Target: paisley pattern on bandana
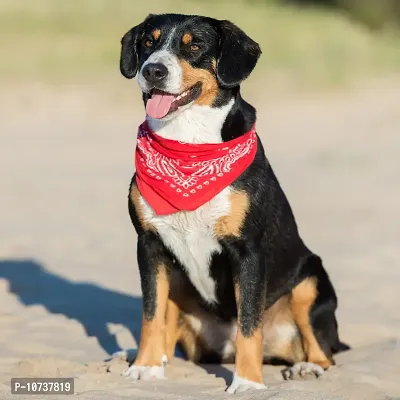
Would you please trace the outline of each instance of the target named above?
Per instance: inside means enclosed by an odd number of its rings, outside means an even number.
[[[192,211],[209,201],[241,175],[251,163],[255,156],[257,148],[257,138],[254,125],[250,131],[235,139],[227,142],[208,144],[190,144],[163,138],[152,132],[147,123],[146,121],[139,127],[135,160],[136,168],[136,179],[139,190],[144,198],[157,214],[164,215],[180,211]]]

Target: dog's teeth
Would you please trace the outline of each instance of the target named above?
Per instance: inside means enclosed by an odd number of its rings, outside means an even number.
[[[188,90],[184,92],[177,96],[174,101],[176,101],[174,102],[178,101],[183,98],[189,95],[190,91],[191,90]]]

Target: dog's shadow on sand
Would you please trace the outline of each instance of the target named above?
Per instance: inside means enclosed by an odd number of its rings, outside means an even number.
[[[49,271],[36,261],[28,259],[14,260],[0,260],[0,278],[8,281],[9,291],[17,296],[20,302],[26,306],[42,305],[51,313],[64,315],[79,322],[84,328],[87,336],[95,337],[102,348],[109,355],[122,350],[118,344],[115,335],[109,332],[108,323],[120,324],[128,328],[137,343],[139,344],[142,314],[142,299],[139,297],[108,289],[93,283],[72,281]],[[232,378],[232,373],[221,365],[202,365],[205,369],[218,377],[222,377],[229,383]],[[183,354],[177,345],[176,356],[183,358]]]
[[[108,289],[93,283],[72,281],[49,271],[36,261],[27,259],[28,260],[0,260],[0,278],[6,279],[9,284],[9,291],[17,296],[20,302],[27,306],[42,305],[51,313],[64,315],[69,318],[77,320],[84,328],[87,336],[97,338],[99,344],[108,355],[121,350],[114,335],[109,333],[107,323],[121,324],[129,329],[138,344],[140,332],[142,301],[140,297],[132,296],[116,291]]]

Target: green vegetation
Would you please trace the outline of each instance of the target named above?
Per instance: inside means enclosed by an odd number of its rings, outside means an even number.
[[[341,7],[347,11],[351,16],[363,22],[368,26],[375,29],[382,29],[394,27],[400,28],[400,0],[337,0],[337,6]]]
[[[394,73],[400,70],[400,48],[397,34],[393,32],[375,32],[349,18],[345,14],[326,9],[277,4],[273,1],[248,2],[237,0],[224,1],[198,0],[154,0],[150,2],[134,0],[0,0],[0,44],[2,51],[2,60],[0,64],[1,80],[6,81],[24,81],[41,80],[55,82],[89,82],[98,83],[119,76],[118,63],[120,38],[129,28],[138,23],[150,12],[155,13],[167,12],[198,13],[234,21],[261,44],[263,54],[257,73],[270,82],[284,82],[288,85],[322,86],[346,83],[368,77]]]
[[[400,28],[400,0],[275,0],[275,3],[287,1],[299,5],[327,6],[341,10],[345,10],[348,16],[360,21],[372,29],[377,29]],[[264,0],[264,2],[271,4],[271,0]]]

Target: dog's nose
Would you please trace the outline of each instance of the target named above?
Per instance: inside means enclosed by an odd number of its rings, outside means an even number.
[[[159,63],[149,63],[143,68],[143,72],[142,73],[145,79],[149,82],[154,84],[159,83],[164,80],[167,76],[168,74],[168,70],[163,64]]]

